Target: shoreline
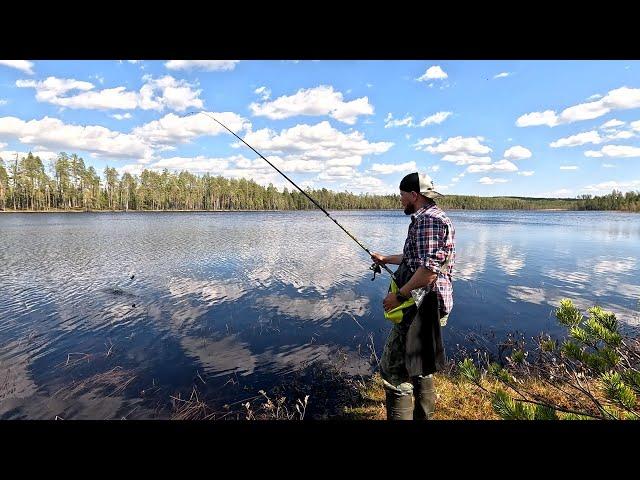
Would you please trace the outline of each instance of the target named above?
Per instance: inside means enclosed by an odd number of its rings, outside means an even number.
[[[232,210],[131,210],[102,210],[51,209],[47,210],[0,210],[0,214],[14,214],[61,213],[77,214],[88,213],[192,213],[273,213],[294,212],[313,211],[317,209],[293,210],[258,210],[254,209]],[[640,213],[638,212],[623,210],[580,210],[553,208],[547,209],[499,209],[443,208],[444,212],[481,211],[545,212],[602,212],[625,213]],[[339,210],[327,209],[334,212],[347,211],[401,211],[401,209],[341,209]]]

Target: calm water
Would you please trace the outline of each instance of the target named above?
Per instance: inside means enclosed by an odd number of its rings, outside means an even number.
[[[350,374],[372,372],[372,347],[380,355],[390,324],[383,319],[381,303],[389,283],[385,275],[372,282],[368,256],[319,211],[302,212],[252,213],[0,214],[0,418],[168,418],[172,412],[171,396],[188,399],[194,388],[215,408],[253,398],[261,388],[267,391],[313,366],[331,361]],[[455,306],[444,335],[450,352],[472,331],[497,337],[513,330],[531,336],[543,331],[559,335],[553,312],[561,297],[571,297],[582,309],[597,303],[612,311],[630,328],[639,324],[640,274],[640,215],[603,212],[536,212],[458,211],[449,213],[457,230],[458,258],[455,271]],[[401,253],[409,219],[400,212],[334,212],[337,219],[374,252]],[[310,412],[320,413],[312,373],[303,379],[300,390],[309,394]]]

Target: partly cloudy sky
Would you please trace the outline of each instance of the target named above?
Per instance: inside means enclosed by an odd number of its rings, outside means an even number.
[[[220,175],[230,178],[251,178],[264,185],[291,186],[261,159],[209,118],[215,117],[241,136],[300,185],[359,193],[397,193],[399,181],[406,173],[420,169],[433,177],[437,188],[447,194],[542,196],[568,196],[608,193],[614,188],[624,191],[640,189],[640,61],[283,61],[187,60],[55,61],[0,60],[0,157],[6,162],[31,150],[46,161],[62,152],[79,154],[100,173],[109,165],[121,172],[140,173],[144,168]]]

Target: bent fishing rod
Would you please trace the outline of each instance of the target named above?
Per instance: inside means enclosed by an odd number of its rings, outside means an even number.
[[[339,227],[364,250],[372,257],[371,251],[367,248],[352,234],[345,228],[334,218],[315,200],[310,196],[295,183],[279,169],[260,153],[243,139],[221,122],[214,117],[204,112],[191,112],[184,116],[187,116],[197,114],[202,114],[209,117],[220,125],[237,138],[264,160],[303,194],[330,219]],[[376,273],[381,273],[380,267],[384,268],[391,276],[395,282],[396,278],[395,275],[385,264],[381,265],[374,262],[370,268],[374,272],[372,280],[374,280]]]

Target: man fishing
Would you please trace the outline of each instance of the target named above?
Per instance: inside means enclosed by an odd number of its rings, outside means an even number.
[[[434,199],[443,196],[435,191],[432,179],[427,175],[416,172],[405,176],[400,183],[400,199],[406,215],[411,215],[411,221],[402,254],[385,256],[377,253],[370,254],[377,265],[395,264],[399,266],[395,274],[395,282],[399,290],[395,293],[390,292],[382,302],[386,313],[390,312],[414,298],[416,303],[403,309],[392,329],[385,345],[380,364],[386,395],[387,420],[429,419],[434,412],[437,397],[434,386],[432,374],[443,368],[445,361],[441,330],[453,306],[452,269],[455,259],[455,230],[449,218],[436,204]]]
[[[383,301],[385,316],[395,323],[386,344],[381,363],[383,380],[386,390],[387,418],[392,419],[428,419],[434,413],[436,398],[432,374],[443,367],[445,359],[440,327],[444,324],[453,304],[451,273],[455,255],[454,240],[455,231],[451,222],[441,209],[436,206],[434,199],[442,196],[435,191],[430,176],[417,173],[406,175],[400,183],[401,199],[405,214],[413,216],[402,255],[385,256],[373,253],[335,219],[317,202],[259,152],[220,121],[205,112],[200,112],[223,127],[264,160],[296,188],[365,251],[375,261],[371,268],[376,273],[380,273],[382,268],[389,273],[392,279],[392,287],[401,287],[398,292],[390,293]],[[387,267],[387,263],[400,265],[395,274]]]

